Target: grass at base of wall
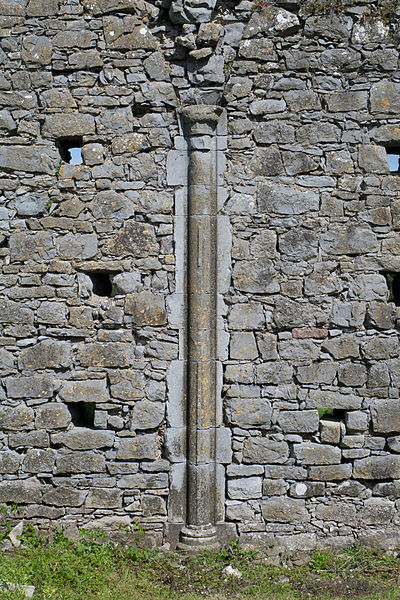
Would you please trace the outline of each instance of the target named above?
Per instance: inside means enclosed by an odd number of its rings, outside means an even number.
[[[356,546],[340,554],[317,552],[302,566],[291,565],[273,566],[262,552],[244,550],[235,543],[217,553],[208,552],[195,556],[183,556],[174,552],[166,553],[159,550],[140,548],[136,545],[126,547],[100,539],[95,535],[85,536],[74,544],[58,532],[52,541],[41,538],[28,529],[22,539],[25,548],[2,554],[0,561],[0,600],[23,600],[23,594],[6,588],[8,584],[35,585],[34,600],[198,600],[206,598],[210,600],[298,600],[309,599],[318,600],[339,599],[400,600],[399,578],[400,564],[398,553],[367,550]],[[241,577],[227,575],[223,570],[229,565],[241,572]]]

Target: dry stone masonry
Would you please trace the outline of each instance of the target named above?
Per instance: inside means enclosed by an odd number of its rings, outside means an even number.
[[[231,540],[263,546],[274,554],[325,547],[340,548],[359,542],[387,547],[399,547],[400,499],[400,127],[399,10],[395,1],[350,1],[330,12],[322,0],[260,2],[207,0],[0,0],[0,379],[0,504],[18,503],[18,516],[44,529],[57,525],[71,535],[84,526],[116,531],[139,522],[149,542],[190,550]]]

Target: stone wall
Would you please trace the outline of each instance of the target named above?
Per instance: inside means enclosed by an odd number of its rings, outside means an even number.
[[[400,153],[400,85],[397,25],[400,14],[379,11],[380,2],[358,2],[337,13],[311,13],[309,2],[253,3],[121,0],[0,0],[0,190],[0,286],[0,429],[0,503],[19,503],[19,516],[45,527],[53,521],[69,530],[87,525],[113,529],[139,521],[153,543],[176,542],[183,525],[216,526],[217,537],[283,549],[312,549],[321,543],[339,547],[358,541],[389,546],[398,544],[400,484],[400,363],[398,325],[400,298],[400,179],[395,164]],[[207,356],[211,395],[205,394],[199,374],[196,399],[192,400],[191,362],[199,363],[187,314],[191,315],[191,275],[205,244],[191,227],[205,216],[187,210],[194,201],[194,180],[205,186],[192,155],[197,152],[216,172],[206,185],[216,203],[208,222],[216,264],[204,275],[218,280],[205,293],[215,294],[205,334],[214,350]],[[186,108],[200,103],[219,108],[216,128],[188,133]],[[190,412],[204,397],[212,408],[209,420]],[[81,148],[82,165],[69,161],[69,148]],[[208,489],[199,485],[206,464]],[[201,517],[205,504],[214,508]]]

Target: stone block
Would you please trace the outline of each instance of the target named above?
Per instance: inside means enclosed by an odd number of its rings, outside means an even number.
[[[61,326],[65,325],[66,319],[67,309],[64,303],[58,302],[48,302],[44,301],[41,304],[37,312],[37,315],[39,322],[44,323],[51,325],[57,325]]]
[[[343,394],[334,391],[310,390],[308,397],[306,401],[307,408],[318,408],[346,410],[356,410],[361,408],[362,398],[351,394]]]
[[[396,479],[400,479],[400,456],[396,455],[392,455],[388,456],[374,456],[354,461],[354,473],[353,475],[355,479],[368,479],[375,480]]]
[[[332,384],[332,383],[336,376],[337,365],[332,361],[324,361],[322,362],[316,362],[311,365],[303,366],[298,366],[296,376],[299,382],[307,384],[311,383],[314,384]]]
[[[137,49],[152,50],[157,50],[159,45],[156,37],[152,35],[146,25],[136,17],[132,16],[121,18],[112,16],[103,18],[103,22],[104,34],[107,48],[113,50],[133,50]]]
[[[26,35],[23,39],[21,51],[21,57],[24,62],[42,66],[48,65],[51,61],[54,53],[53,45],[51,39],[45,36]]]
[[[35,426],[39,429],[55,429],[66,428],[71,421],[71,415],[66,405],[58,402],[52,402],[54,403],[41,404],[36,410]]]
[[[36,473],[52,473],[55,465],[56,454],[56,450],[46,449],[39,449],[33,448],[28,450],[23,461],[23,469],[25,472]]]
[[[288,444],[285,442],[279,442],[268,438],[250,437],[245,440],[243,451],[243,462],[254,464],[283,463],[287,460],[289,453]]]
[[[256,40],[245,40],[241,42],[239,49],[239,56],[245,59],[257,59],[263,61],[275,62],[277,58],[273,43],[271,40],[265,38],[261,38]]]
[[[284,173],[284,168],[281,155],[279,149],[273,146],[266,148],[258,148],[255,150],[253,158],[251,162],[251,169],[255,176],[260,175],[266,177],[281,175]]]
[[[8,438],[8,444],[10,448],[38,447],[46,448],[49,447],[49,435],[46,431],[37,430],[33,431],[26,431],[14,433],[9,433]]]
[[[332,311],[330,321],[335,326],[348,328],[351,327],[361,327],[364,322],[365,318],[366,306],[365,302],[351,302],[349,301],[343,302],[335,300],[332,306]]]
[[[128,197],[118,193],[113,190],[105,190],[98,193],[90,206],[92,214],[96,220],[107,219],[116,219],[125,220],[133,216],[135,212],[135,205]]]
[[[345,524],[349,526],[355,526],[358,521],[357,509],[355,505],[342,500],[340,503],[318,504],[316,508],[316,518],[325,521],[332,521]]]
[[[321,442],[329,444],[339,444],[341,435],[341,425],[339,421],[337,421],[326,419],[321,419],[320,424],[320,430]]]
[[[318,430],[319,424],[318,410],[306,410],[298,411],[294,410],[292,411],[281,411],[277,420],[278,425],[281,427],[284,433],[312,433]]]
[[[384,147],[370,144],[368,145],[360,146],[358,158],[361,170],[367,173],[385,174],[389,174],[389,165],[386,151]]]
[[[35,398],[48,398],[52,397],[54,389],[53,375],[38,375],[40,374],[29,377],[9,377],[4,380],[6,386],[8,398],[26,398],[30,399]]]
[[[77,507],[82,506],[83,503],[87,494],[87,491],[81,490],[68,486],[59,485],[53,489],[51,489],[43,494],[43,503],[56,506],[62,506]]]
[[[122,438],[119,445],[117,455],[117,459],[124,460],[129,460],[133,459],[138,460],[155,460],[159,457],[159,452],[156,434],[147,434],[145,435],[140,435],[130,438]]]
[[[62,383],[62,386],[58,394],[59,397],[62,401],[67,403],[78,402],[93,403],[91,402],[101,403],[109,401],[109,393],[106,386],[106,380],[87,379],[89,380],[75,381],[66,381]]]
[[[343,254],[359,255],[377,251],[379,246],[376,236],[368,225],[360,224],[350,223],[345,226],[334,226],[325,233],[321,234],[320,243],[322,250],[329,255],[345,255]]]
[[[397,356],[399,351],[398,346],[397,337],[392,336],[390,337],[379,337],[377,336],[370,339],[361,346],[362,355],[368,360],[385,360]]]
[[[279,237],[279,249],[282,254],[284,259],[295,262],[300,261],[306,261],[317,257],[318,249],[318,241],[317,237],[314,233],[307,230],[302,230],[298,228],[284,234]]]
[[[312,191],[302,191],[292,188],[276,184],[260,184],[257,195],[257,208],[258,212],[273,215],[299,215],[314,210],[318,210],[319,206],[319,195]]]
[[[280,288],[278,281],[278,275],[272,261],[268,259],[260,259],[256,260],[241,260],[236,262],[233,271],[233,278],[235,287],[241,291],[253,293],[266,293],[270,294],[279,292]]]
[[[340,383],[346,386],[351,387],[357,387],[365,385],[367,378],[367,370],[366,366],[360,363],[348,363],[344,362],[339,364],[338,373],[338,379]]]
[[[43,259],[47,260],[55,257],[55,252],[53,240],[53,236],[48,232],[37,232],[33,234],[20,232],[12,234],[9,239],[9,243],[11,258],[12,262],[21,261],[26,261],[34,259],[38,260]]]
[[[352,476],[352,465],[349,463],[340,464],[323,466],[311,466],[309,469],[309,477],[314,480],[321,481],[339,481],[347,479]]]
[[[308,465],[327,465],[340,463],[341,459],[341,450],[334,446],[330,446],[326,444],[320,444],[308,442],[298,444],[294,444],[293,449],[294,455],[298,463]]]
[[[257,340],[257,344],[262,358],[264,361],[275,360],[278,358],[277,346],[276,335],[269,333],[263,333],[256,336]]]
[[[331,112],[349,112],[354,111],[358,112],[367,109],[368,97],[368,93],[364,91],[355,91],[347,90],[345,91],[340,91],[332,92],[327,95],[327,100],[328,110]]]
[[[142,371],[129,369],[127,370],[111,370],[108,374],[110,383],[111,395],[115,398],[127,401],[137,400],[144,397],[145,377]]]
[[[0,430],[14,430],[33,429],[33,420],[34,414],[33,409],[21,403],[14,407],[6,406],[0,406]]]
[[[397,399],[376,399],[372,401],[371,410],[372,420],[374,432],[379,433],[396,433],[400,432],[400,401]]]
[[[396,320],[396,316],[394,308],[392,303],[388,304],[381,302],[371,302],[368,307],[366,316],[367,322],[369,327],[383,330],[388,329],[392,329]]]
[[[127,296],[125,303],[125,310],[126,314],[130,314],[135,325],[142,326],[161,326],[167,324],[167,316],[165,306],[165,300],[164,296],[153,294],[149,292],[140,292],[140,293]]]
[[[293,378],[293,367],[288,363],[281,361],[275,361],[256,365],[256,379],[257,383],[262,384],[277,385],[285,383],[291,383]]]
[[[359,356],[360,340],[353,334],[343,334],[343,335],[324,341],[321,348],[325,352],[327,352],[336,359],[353,358],[358,358]]]
[[[264,429],[270,428],[271,424],[272,409],[269,400],[262,398],[230,398],[225,401],[225,412],[228,423],[247,429],[256,427]]]
[[[387,114],[396,113],[396,105],[400,100],[400,84],[389,80],[382,80],[371,85],[370,93],[371,111],[373,113],[378,113]]]
[[[148,401],[149,400],[142,400],[137,402],[136,402],[131,412],[131,430],[140,430],[153,429],[159,426],[163,420],[165,415],[165,407],[164,403]]]
[[[101,509],[119,508],[121,505],[121,492],[119,489],[101,488],[94,488],[89,491],[85,501],[86,508],[103,508]]]
[[[288,498],[283,498],[282,496],[272,497],[261,502],[261,509],[263,517],[267,522],[290,523],[302,523],[309,522],[310,517],[306,509],[304,500]]]
[[[95,34],[89,28],[77,30],[72,30],[72,28],[65,31],[61,31],[55,35],[52,41],[54,45],[57,49],[80,48],[82,49],[91,47],[95,44],[96,38]]]
[[[127,475],[120,478],[117,484],[119,488],[128,489],[143,489],[147,490],[168,488],[168,473],[157,473],[151,474],[143,473],[139,473],[132,475]]]
[[[159,496],[149,495],[144,495],[141,500],[141,504],[142,512],[143,516],[151,517],[157,515],[166,516],[167,512],[165,504],[165,500]]]
[[[16,452],[6,450],[2,449],[0,453],[0,474],[10,474],[18,472],[20,465],[22,456]]]
[[[250,499],[261,498],[262,494],[262,477],[244,477],[246,478],[233,479],[228,481],[227,488],[228,497],[231,499],[246,500]]]
[[[113,234],[103,247],[103,251],[106,255],[110,255],[114,258],[122,258],[125,256],[132,256],[142,258],[157,255],[159,250],[158,244],[156,239],[153,225],[128,221],[124,227]]]
[[[113,446],[115,434],[111,431],[92,430],[84,427],[75,427],[75,428],[66,432],[52,434],[51,437],[52,444],[66,447],[73,450],[91,450],[103,448],[109,448]]]
[[[229,325],[234,329],[240,329],[251,330],[263,328],[265,325],[265,319],[262,304],[258,303],[247,303],[245,304],[237,304],[232,307],[229,316]]]
[[[346,413],[345,418],[345,422],[347,430],[354,431],[364,431],[368,429],[369,418],[367,412],[359,411],[351,411]]]
[[[0,481],[0,503],[9,503],[26,504],[39,503],[42,495],[41,490],[41,486],[39,480],[35,478],[29,478],[21,481],[13,480]]]
[[[54,139],[91,135],[95,133],[95,123],[93,115],[74,113],[64,113],[50,115],[46,116],[45,122],[43,128],[43,136]]]
[[[325,493],[325,484],[321,482],[309,482],[305,483],[304,482],[292,484],[290,491],[290,495],[295,498],[312,498],[316,496],[323,496]]]
[[[88,259],[96,256],[98,249],[98,241],[96,235],[86,234],[68,234],[59,239],[59,245],[58,250],[60,259],[64,260],[83,259]]]
[[[129,367],[133,358],[134,347],[132,344],[116,342],[105,342],[103,343],[95,342],[87,344],[80,349],[78,354],[81,365],[85,367],[109,367],[113,368],[124,367]]]
[[[255,339],[254,334],[249,332],[244,332],[240,333],[235,333],[231,334],[230,347],[230,359],[236,359],[240,360],[247,359],[251,360],[258,357],[258,351]]]
[[[56,465],[57,474],[82,473],[102,473],[106,472],[106,468],[105,459],[103,455],[92,452],[75,452],[67,454],[60,454],[57,456]]]
[[[293,339],[291,340],[283,341],[278,344],[278,351],[281,358],[295,365],[297,365],[311,362],[319,357],[319,346],[311,340],[301,339]]]
[[[38,17],[42,16],[46,17],[56,15],[59,9],[59,0],[29,0],[26,10],[27,17]]]

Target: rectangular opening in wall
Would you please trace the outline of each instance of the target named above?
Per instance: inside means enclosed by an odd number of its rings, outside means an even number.
[[[103,272],[91,272],[87,274],[90,279],[92,283],[92,290],[94,295],[105,297],[111,297],[113,294],[113,290],[112,279],[115,273]]]
[[[82,149],[82,137],[72,137],[70,138],[60,138],[56,143],[58,149],[60,154],[61,159],[66,163],[73,165],[78,165],[83,164]]]
[[[400,165],[399,161],[400,157],[400,146],[388,146],[390,147],[386,147],[387,157],[388,157],[389,169],[391,173],[396,174],[400,174]]]
[[[72,422],[76,427],[94,428],[95,403],[85,402],[75,402],[67,404],[71,415]]]
[[[388,302],[394,302],[395,306],[400,306],[400,273],[394,272],[382,272],[386,280],[389,293]]]

